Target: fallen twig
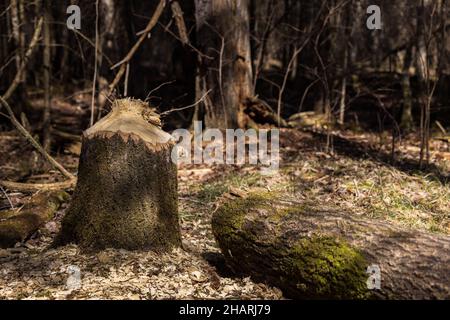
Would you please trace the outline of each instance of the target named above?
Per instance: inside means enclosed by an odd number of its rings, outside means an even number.
[[[21,183],[17,182],[5,181],[0,180],[0,187],[4,187],[12,190],[16,190],[25,192],[46,191],[54,191],[65,190],[73,188],[76,184],[76,180],[68,180],[63,182],[49,183]]]
[[[435,122],[438,127],[439,128],[443,135],[447,135],[447,132],[440,122],[437,120]]]
[[[0,189],[4,194],[6,198],[10,205],[11,209],[14,209],[14,206],[8,195],[1,185],[0,184]]]

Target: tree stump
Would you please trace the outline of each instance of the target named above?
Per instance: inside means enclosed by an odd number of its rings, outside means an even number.
[[[450,237],[408,229],[379,220],[358,218],[349,213],[340,212],[332,208],[317,208],[317,204],[309,204],[301,203],[282,194],[273,194],[265,192],[254,192],[243,198],[237,198],[222,205],[215,213],[212,221],[213,233],[229,266],[237,273],[262,281],[281,288],[287,297],[297,299],[366,299],[370,298],[389,299],[450,299]]]
[[[139,100],[122,99],[114,102],[110,113],[83,134],[82,148],[80,159],[77,184],[71,204],[63,220],[60,234],[56,244],[77,243],[84,247],[100,249],[108,247],[130,249],[144,249],[165,250],[181,244],[177,207],[177,167],[171,160],[171,153],[174,143],[170,135],[161,130],[159,116],[150,110],[147,104]]]

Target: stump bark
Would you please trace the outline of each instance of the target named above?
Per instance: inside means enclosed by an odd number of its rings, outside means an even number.
[[[159,117],[151,111],[147,104],[139,100],[122,99],[115,101],[111,112],[83,134],[77,184],[71,204],[63,220],[61,232],[57,240],[57,245],[73,242],[85,247],[101,249],[108,247],[131,249],[146,249],[165,250],[181,244],[177,207],[177,167],[171,160],[171,152],[174,144],[169,134],[161,130]]]
[[[229,266],[238,274],[251,275],[256,279],[281,288],[287,297],[297,299],[365,299],[369,298],[390,299],[450,299],[450,237],[407,229],[378,220],[358,218],[348,213],[341,213],[334,209],[314,209],[318,204],[308,205],[288,199],[284,196],[265,193],[253,193],[245,198],[238,198],[222,205],[215,213],[212,221],[213,233]],[[378,265],[380,272],[380,289],[376,289],[376,276],[367,273],[369,265],[373,272]]]

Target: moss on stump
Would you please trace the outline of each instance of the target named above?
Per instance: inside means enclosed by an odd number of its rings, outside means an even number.
[[[57,240],[58,245],[73,242],[89,248],[100,249],[109,247],[131,249],[147,249],[164,250],[181,245],[177,206],[177,166],[170,160],[173,143],[169,134],[160,129],[158,116],[151,112],[148,105],[138,100],[123,99],[114,101],[112,112],[84,133],[79,168],[77,185],[71,205],[63,220],[61,232]]]

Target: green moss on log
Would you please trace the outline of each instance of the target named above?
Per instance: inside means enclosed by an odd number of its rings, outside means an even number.
[[[236,236],[236,231],[242,230],[242,224],[244,223],[246,214],[250,209],[254,209],[263,208],[269,201],[267,200],[273,199],[274,195],[266,192],[261,192],[259,193],[255,192],[244,198],[237,198],[232,201],[229,201],[223,204],[219,209],[217,214],[213,216],[213,232],[216,238],[220,237],[225,240]]]
[[[313,234],[306,236],[287,234],[283,233],[283,223],[295,220],[295,216],[303,214],[305,209],[302,205],[287,208],[277,208],[273,201],[278,195],[264,192],[251,194],[248,198],[239,198],[228,202],[219,208],[213,218],[213,232],[228,263],[236,272],[252,276],[257,279],[281,288],[287,297],[309,299],[333,298],[338,299],[362,299],[370,297],[366,284],[367,276],[365,272],[367,264],[363,255],[343,240],[333,237]],[[252,216],[247,216],[251,210]]]
[[[295,295],[304,298],[323,298],[352,299],[361,299],[368,298],[368,292],[366,283],[367,277],[365,271],[367,264],[363,256],[355,249],[351,247],[344,241],[328,237],[313,236],[313,237],[298,240],[296,244],[291,248],[287,248],[283,255],[280,267],[282,273],[289,277],[284,280],[294,282],[296,287]]]
[[[44,193],[40,193],[35,196],[19,211],[12,212],[10,211],[4,215],[0,215],[1,219],[0,220],[0,247],[5,248],[14,246],[18,242],[24,241],[27,238],[41,226],[53,218],[54,213],[58,210],[61,204],[69,199],[70,196],[61,190],[60,192]]]

